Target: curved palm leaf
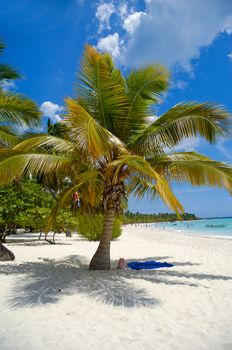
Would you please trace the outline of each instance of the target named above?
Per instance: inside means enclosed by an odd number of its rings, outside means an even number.
[[[0,121],[2,122],[9,123],[13,122],[19,125],[23,122],[29,125],[38,125],[41,114],[36,104],[29,99],[23,96],[18,94],[14,94],[0,91]]]
[[[7,184],[20,177],[24,175],[37,175],[53,173],[64,171],[66,171],[66,174],[69,174],[72,167],[73,161],[69,158],[60,156],[44,154],[17,154],[19,155],[14,155],[0,162],[0,184]]]
[[[146,118],[151,115],[154,115],[154,111],[150,108],[152,104],[157,103],[161,101],[161,95],[167,90],[168,86],[168,82],[169,74],[165,67],[158,65],[152,65],[132,71],[127,78],[126,82],[127,84],[127,93],[129,101],[129,109],[124,121],[125,126],[124,131],[123,137],[127,142],[129,137],[130,138],[142,131],[147,124]]]
[[[120,176],[120,172],[124,166],[129,168],[130,173],[138,173],[148,178],[151,182],[155,180],[154,187],[161,198],[168,207],[173,210],[179,215],[183,212],[183,207],[177,199],[171,190],[167,181],[158,174],[150,165],[145,159],[139,156],[133,156],[125,155],[127,156],[122,156],[118,159],[114,161],[109,164],[109,168],[115,167],[113,180],[115,184]]]
[[[5,79],[8,80],[17,79],[21,78],[21,75],[14,69],[9,65],[7,64],[0,64],[0,81],[5,80]]]
[[[169,154],[149,160],[149,163],[160,173],[164,176],[166,175],[170,180],[190,182],[193,185],[200,186],[204,185],[213,187],[224,188],[232,194],[232,170],[231,166],[221,162],[214,161],[205,156],[202,155],[195,152],[187,152],[183,153],[177,153]]]
[[[150,195],[152,199],[153,198],[157,198],[158,196],[156,188],[153,183],[144,177],[138,176],[131,176],[128,185],[128,192],[131,193],[137,197],[140,198],[144,197],[146,195]]]
[[[75,151],[75,146],[72,142],[65,140],[65,139],[47,135],[37,135],[39,136],[32,137],[23,141],[19,143],[13,148],[14,150],[26,152],[36,150],[42,149],[42,150],[50,148],[54,151],[59,153],[60,154],[69,154],[69,155]]]
[[[126,151],[125,150],[123,143],[111,133],[103,127],[83,108],[76,101],[72,99],[66,99],[67,108],[68,114],[64,120],[64,124],[68,127],[69,131],[69,135],[73,142],[77,148],[82,150],[83,154],[87,156],[90,156],[94,159],[98,158],[104,155],[111,158],[111,153],[114,148],[116,148],[122,151]]]
[[[217,104],[208,102],[204,103],[186,102],[188,103],[182,103],[177,105],[172,108],[138,135],[130,144],[130,148],[133,148],[142,143],[148,150],[152,150],[157,144],[171,148],[175,146],[185,138],[195,136],[198,134],[209,142],[213,144],[218,136],[224,136],[231,132],[231,115],[225,108]]]
[[[89,203],[92,207],[96,207],[101,204],[102,196],[103,182],[101,178],[102,176],[100,172],[95,169],[81,173],[76,179],[77,184],[61,192],[57,201],[51,213],[48,226],[48,230],[53,227],[55,223],[56,217],[60,209],[67,205],[67,203],[71,202],[74,192],[78,190],[80,198],[83,199],[83,205],[86,207]]]
[[[18,143],[19,141],[19,137],[12,131],[10,127],[6,126],[1,126],[0,124],[0,145],[3,147],[11,147]]]
[[[81,62],[81,67],[79,76],[81,83],[77,85],[78,101],[99,123],[115,135],[120,137],[120,130],[122,126],[121,122],[128,110],[128,100],[125,91],[123,78],[119,71],[115,67],[109,55],[101,55],[94,48],[87,45]]]

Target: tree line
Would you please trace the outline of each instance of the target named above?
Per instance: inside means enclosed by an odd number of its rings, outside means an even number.
[[[178,216],[174,213],[162,213],[154,214],[156,213],[151,214],[147,214],[139,213],[140,212],[133,213],[129,211],[126,211],[124,215],[123,220],[125,224],[143,223],[164,222],[171,222],[180,220]],[[195,214],[189,213],[185,213],[181,214],[181,219],[184,220],[197,220],[197,218]]]

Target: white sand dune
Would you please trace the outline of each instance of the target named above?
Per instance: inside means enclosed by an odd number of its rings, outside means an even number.
[[[199,350],[203,349],[224,350],[232,350],[231,318],[232,314],[232,254],[232,240],[199,237],[165,231],[161,232],[142,226],[138,227],[126,226],[122,238],[112,243],[112,271],[88,271],[88,263],[97,246],[97,242],[88,242],[75,235],[71,238],[66,238],[62,235],[58,236],[56,245],[32,241],[28,243],[15,241],[7,246],[17,255],[14,262],[0,263],[0,350],[23,350],[27,349],[40,350],[85,350],[89,349],[100,350],[148,349],[157,350]],[[130,260],[154,260],[172,262],[175,267],[156,270],[136,271],[130,270],[118,271],[115,267],[120,256]]]

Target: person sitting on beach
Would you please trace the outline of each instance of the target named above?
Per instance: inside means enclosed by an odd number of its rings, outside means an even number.
[[[120,258],[118,262],[117,269],[125,269],[127,267],[127,263],[125,259],[124,258]]]

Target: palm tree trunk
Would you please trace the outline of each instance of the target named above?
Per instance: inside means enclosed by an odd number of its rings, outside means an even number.
[[[113,205],[108,205],[108,207],[105,213],[103,232],[103,234],[100,240],[100,242],[96,252],[91,260],[89,267],[90,270],[109,270],[110,268],[110,249],[111,239],[113,227],[114,214],[115,210],[115,206],[112,204]]]

